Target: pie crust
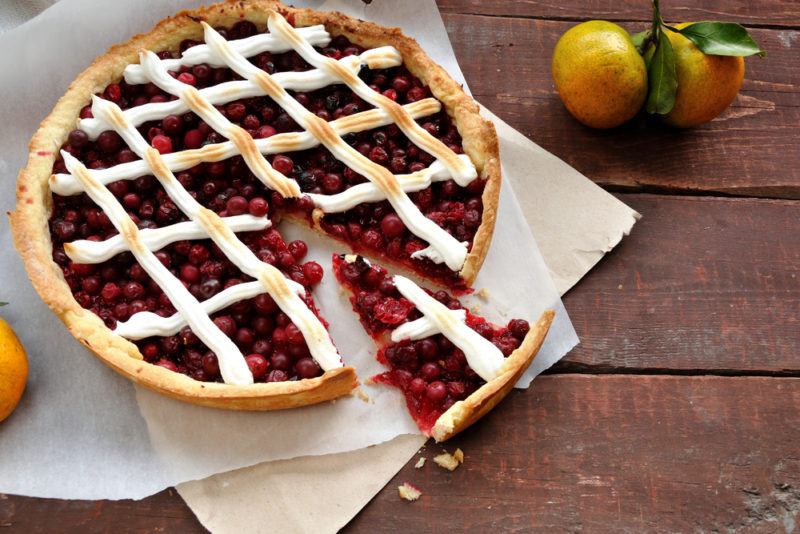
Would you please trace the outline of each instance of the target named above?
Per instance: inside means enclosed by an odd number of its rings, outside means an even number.
[[[539,351],[556,314],[553,310],[545,310],[535,324],[531,325],[518,347],[506,357],[500,359],[495,376],[463,399],[455,402],[436,419],[429,431],[420,426],[423,432],[439,442],[446,441],[470,426],[489,412],[509,393],[521,376],[528,368]],[[419,341],[436,334],[418,334],[416,329],[407,330],[396,338],[400,331],[413,323],[428,320],[434,327],[435,333],[442,335],[465,352],[469,351],[466,344],[461,346],[454,340],[459,336],[452,324],[460,320],[433,320],[423,309],[425,300],[436,301],[434,297],[417,286],[418,296],[414,297],[407,289],[400,288],[401,281],[404,288],[415,284],[408,280],[400,280],[400,276],[385,274],[393,279],[393,283],[402,297],[411,301],[411,305],[423,314],[417,319],[405,319],[395,325],[393,329],[384,324],[385,330],[377,330],[365,321],[365,312],[358,309],[358,300],[351,282],[342,274],[341,264],[334,259],[334,272],[345,290],[351,297],[351,303],[362,325],[374,340],[379,349],[385,349],[399,341]],[[490,343],[487,347],[473,347],[472,354],[485,357],[494,348]],[[341,257],[344,264],[359,261],[359,256],[346,255]],[[438,306],[430,310],[433,314],[443,313],[436,310]],[[376,268],[368,261],[364,261],[371,268]],[[462,342],[470,342],[461,337]]]
[[[271,9],[294,21],[296,27],[323,23],[331,35],[344,35],[353,43],[369,48],[390,44],[399,50],[409,71],[426,84],[452,117],[462,137],[463,149],[487,183],[483,193],[483,216],[460,276],[467,285],[472,283],[487,253],[494,227],[500,184],[499,148],[493,125],[479,116],[478,106],[445,71],[431,60],[414,40],[404,35],[396,28],[386,28],[337,13],[325,13],[288,7],[274,0],[256,0],[245,2],[229,1],[177,14],[162,20],[150,32],[135,36],[126,43],[113,46],[76,78],[34,135],[29,145],[28,163],[18,176],[16,209],[10,216],[14,244],[24,261],[28,274],[41,297],[81,343],[90,349],[106,364],[137,383],[171,397],[201,405],[240,410],[265,410],[289,408],[326,401],[350,393],[358,385],[354,369],[348,366],[327,371],[320,377],[295,381],[264,383],[243,386],[195,381],[189,377],[145,362],[137,346],[112,332],[98,316],[80,306],[73,296],[58,266],[52,259],[52,244],[47,224],[53,205],[48,184],[58,151],[74,128],[79,112],[94,94],[121,78],[125,66],[139,62],[139,50],[171,50],[187,39],[202,39],[201,20],[213,26],[229,26],[245,18],[263,29]],[[505,395],[504,386],[500,385],[479,406],[489,406],[496,395]],[[464,416],[454,419],[459,429],[463,427]]]
[[[447,440],[464,430],[484,416],[496,406],[511,390],[520,377],[530,365],[541,347],[554,317],[554,311],[548,309],[540,317],[537,322],[533,325],[520,346],[506,360],[501,374],[475,391],[465,399],[454,404],[437,419],[431,431],[431,435],[438,443]]]

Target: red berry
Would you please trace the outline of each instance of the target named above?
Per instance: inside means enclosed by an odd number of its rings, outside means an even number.
[[[193,129],[186,132],[184,136],[184,148],[189,149],[196,149],[201,147],[204,141],[206,136],[198,129]]]
[[[285,175],[289,175],[292,171],[294,164],[291,158],[283,155],[279,155],[274,158],[272,164],[273,168],[278,172]]]
[[[220,316],[213,320],[214,324],[225,334],[229,337],[235,336],[236,330],[236,324],[231,317],[227,316]]]
[[[341,192],[343,186],[343,182],[342,178],[339,174],[329,173],[324,176],[322,180],[322,185],[323,191],[327,194],[335,194]]]
[[[251,215],[258,217],[263,217],[267,215],[269,210],[269,206],[267,202],[264,198],[260,197],[255,197],[250,200],[248,206],[248,210]]]
[[[409,389],[412,393],[416,395],[420,395],[424,393],[427,388],[427,384],[423,379],[419,378],[414,378],[409,384]]]
[[[269,125],[262,125],[257,131],[256,138],[267,138],[272,136],[276,134],[277,130],[273,127]]]
[[[175,115],[167,115],[162,121],[162,129],[168,134],[173,135],[177,134],[181,132],[183,128],[183,124],[181,118]]]
[[[373,309],[374,315],[377,320],[385,324],[393,325],[398,324],[406,320],[407,316],[414,307],[410,302],[387,297],[377,304]]]
[[[246,113],[246,108],[243,103],[235,102],[227,105],[225,109],[225,112],[228,118],[232,121],[237,122],[241,121],[244,117]]]
[[[226,209],[229,216],[240,215],[246,213],[249,208],[248,200],[243,197],[237,195],[229,198],[226,204]]]
[[[185,264],[181,267],[180,278],[184,281],[190,283],[196,283],[200,281],[201,275],[200,270],[196,266],[189,264]]]
[[[407,91],[410,87],[410,82],[407,77],[402,76],[398,76],[392,80],[392,85],[394,89],[398,92],[403,92]]]
[[[185,84],[194,86],[197,82],[196,77],[191,73],[187,72],[183,72],[178,75],[177,80]]]
[[[405,229],[405,226],[398,215],[391,213],[385,216],[381,222],[381,229],[386,237],[392,238],[402,235]]]
[[[508,328],[514,336],[520,339],[524,338],[530,330],[530,326],[528,322],[524,320],[520,319],[512,319],[508,324]]]
[[[212,377],[216,376],[219,372],[219,367],[218,360],[216,356],[213,352],[208,352],[203,356],[202,363],[203,369],[208,375]]]
[[[311,286],[315,285],[321,282],[322,278],[323,280],[324,273],[323,269],[317,262],[311,261],[303,264],[303,273],[306,279],[307,283]]]
[[[254,305],[257,311],[262,314],[267,315],[271,314],[277,311],[278,309],[277,303],[275,301],[269,294],[264,293],[257,295],[254,299]]]
[[[172,152],[172,142],[170,138],[164,135],[157,135],[152,138],[151,145],[161,154],[166,154]]]
[[[104,285],[101,291],[101,296],[105,301],[110,303],[115,301],[121,296],[122,292],[116,284],[109,282]]]
[[[288,246],[289,251],[296,261],[302,260],[306,255],[308,251],[307,245],[304,241],[300,240],[296,240],[289,243]]]
[[[413,87],[407,91],[406,97],[409,102],[414,102],[425,98],[426,94],[424,89],[420,87]]]
[[[317,377],[321,370],[318,364],[310,357],[305,357],[298,360],[295,365],[295,370],[299,378],[303,379]]]
[[[439,381],[431,382],[427,387],[426,394],[429,400],[435,403],[440,403],[444,400],[447,395],[447,387],[443,382]]]
[[[174,372],[178,372],[178,370],[177,365],[173,362],[169,360],[165,359],[161,359],[154,363],[156,365],[164,368]]]
[[[268,364],[266,359],[263,355],[256,353],[246,355],[245,359],[254,379],[258,380],[262,378],[266,375]]]
[[[388,154],[384,148],[379,146],[374,146],[370,151],[368,157],[374,162],[383,164],[387,162],[389,158]]]
[[[435,380],[440,376],[441,372],[441,368],[437,363],[431,362],[426,362],[420,369],[420,377],[427,381],[431,382]]]
[[[297,346],[305,344],[305,339],[301,331],[293,323],[289,323],[284,329],[288,342],[292,345],[297,345]]]

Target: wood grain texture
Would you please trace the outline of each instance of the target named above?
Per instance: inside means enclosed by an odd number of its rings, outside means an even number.
[[[711,123],[689,130],[672,129],[643,114],[621,127],[606,131],[593,130],[581,125],[568,114],[555,91],[550,74],[551,54],[557,40],[574,22],[462,15],[445,15],[444,19],[465,76],[476,99],[517,129],[601,185],[634,190],[674,192],[696,192],[800,199],[800,151],[797,147],[800,123],[800,33],[786,30],[753,30],[754,36],[768,52],[768,58],[747,58],[745,79],[741,93],[730,108]],[[629,29],[639,29],[641,25],[624,24]]]
[[[617,195],[623,201],[644,215],[628,238],[604,258],[596,268],[565,297],[564,302],[582,343],[555,367],[557,371],[590,369],[594,372],[706,372],[733,374],[800,374],[800,201],[645,195]]]
[[[54,533],[69,534],[113,534],[132,533],[143,534],[171,532],[186,534],[206,532],[192,512],[174,489],[168,489],[142,500],[97,501],[75,500],[41,499],[0,494],[0,529],[1,533],[48,534]]]
[[[647,21],[652,19],[651,3],[639,0],[594,0],[590,2],[578,0],[549,1],[529,0],[437,0],[442,13],[478,14],[505,17],[576,20],[603,19],[617,21]],[[746,0],[707,0],[681,3],[673,2],[662,2],[662,12],[668,21],[720,20],[752,25],[761,25],[791,28],[800,26],[800,11],[795,0],[772,0],[765,2],[753,2]]]
[[[446,446],[466,451],[466,464],[451,474],[428,462],[423,470],[413,469],[413,459],[351,524],[347,532],[446,531],[741,532],[796,532],[800,521],[800,378],[754,376],[652,376],[645,373],[798,375],[800,299],[796,276],[800,263],[800,202],[630,194],[618,196],[645,215],[627,239],[564,299],[583,344],[554,369],[556,373],[539,378],[530,392],[516,392],[482,422]],[[552,1],[438,0],[452,41],[475,96],[506,121],[598,182],[615,190],[800,198],[800,95],[800,5],[797,1],[693,0],[664,4],[669,20],[723,19],[759,26],[753,33],[770,54],[765,60],[749,59],[743,92],[729,111],[717,121],[690,131],[674,131],[642,116],[612,132],[589,131],[570,118],[552,88],[549,58],[557,38],[576,21],[597,18],[620,20],[627,29],[641,28],[649,17],[649,2],[634,0]],[[69,501],[0,495],[0,532],[46,533],[55,532],[205,532],[173,489],[140,501]],[[418,484],[426,494],[414,504],[399,500],[396,487],[405,480]],[[442,450],[431,443],[425,455],[430,458]],[[627,374],[573,374],[578,371]]]
[[[531,392],[515,394],[479,425],[447,444],[449,452],[459,446],[465,453],[465,464],[451,474],[428,462],[422,470],[413,469],[413,459],[352,522],[344,532],[618,532],[791,532],[800,521],[800,411],[800,379],[787,378],[653,377],[564,375],[540,377]],[[397,487],[406,480],[420,487],[424,496],[412,504],[398,498]],[[440,452],[440,447],[429,443],[425,454],[429,459]]]

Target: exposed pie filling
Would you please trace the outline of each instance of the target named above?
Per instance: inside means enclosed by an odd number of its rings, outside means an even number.
[[[92,265],[75,263],[64,253],[64,244],[81,239],[102,241],[118,234],[108,217],[85,193],[65,197],[53,193],[53,211],[49,221],[54,257],[79,304],[99,316],[109,328],[145,310],[167,318],[176,311],[169,299],[129,252],[121,252],[104,262]],[[322,371],[310,354],[303,335],[267,293],[234,304],[211,315],[214,322],[241,349],[256,382],[285,381],[319,376]],[[289,201],[254,177],[241,155],[215,162],[203,163],[174,174],[182,186],[201,204],[223,217],[245,214],[276,220],[285,213],[310,219],[314,204],[307,195]],[[352,249],[380,256],[451,285],[459,285],[458,274],[442,263],[410,256],[428,246],[409,231],[387,201],[359,204],[343,212],[324,215],[320,226],[330,235],[347,243]],[[253,279],[238,270],[210,239],[173,242],[157,252],[158,258],[200,303],[228,288]],[[486,183],[478,178],[462,188],[454,180],[440,181],[409,196],[422,213],[470,248],[482,216],[481,194]],[[339,162],[325,147],[265,156],[275,170],[297,181],[303,193],[334,195],[368,180]],[[136,340],[145,360],[203,381],[221,381],[217,358],[187,326],[175,335]],[[344,136],[345,143],[394,174],[408,174],[430,167],[435,158],[412,144],[394,124]],[[139,229],[161,228],[188,220],[153,176],[144,175],[134,179],[107,184]],[[274,228],[237,234],[260,260],[274,266],[310,291],[323,277],[323,268],[315,262],[303,262],[308,246],[302,241],[286,243]],[[161,155],[223,142],[225,138],[191,111],[140,124],[137,129]],[[257,139],[303,129],[267,96],[242,99],[215,106],[227,119]],[[424,345],[437,344],[437,358],[451,362],[439,379],[426,381],[423,393],[433,389],[433,396],[414,393],[422,413],[439,412],[480,385],[458,359],[458,352],[437,338]],[[90,169],[103,169],[140,159],[114,131],[103,131],[95,140],[80,129],[71,132],[62,148]],[[300,104],[327,122],[373,108],[345,85],[337,84],[309,92],[289,92]],[[431,97],[428,89],[402,66],[376,70],[362,68],[358,76],[373,89],[403,105]],[[123,80],[107,87],[97,95],[125,109],[177,99],[152,83],[130,84]],[[200,64],[169,72],[177,80],[200,89],[242,78],[229,69]],[[445,110],[417,119],[417,123],[456,153],[462,153],[460,135]],[[309,71],[312,67],[294,51],[276,54],[264,52],[248,59],[266,73]],[[426,366],[399,365],[381,378],[416,392],[421,385],[413,380],[425,367],[428,379],[440,360],[435,358]],[[365,50],[340,35],[316,51],[336,59],[360,53]],[[255,24],[242,21],[218,32],[229,41],[258,34]],[[490,326],[479,326],[506,348],[520,338]],[[397,353],[408,354],[420,344],[388,348],[381,356],[389,362],[399,361]],[[178,51],[159,52],[160,59],[175,58],[199,42],[185,40]],[[401,313],[390,306],[379,317],[393,321]],[[52,172],[68,172],[60,156]],[[79,113],[82,119],[93,117],[90,104]],[[471,326],[489,325],[479,318],[470,317]],[[307,292],[305,302],[317,313]]]
[[[338,280],[351,294],[351,303],[365,329],[381,346],[376,358],[390,369],[375,377],[376,381],[397,387],[403,392],[409,411],[423,432],[429,433],[437,419],[456,402],[464,399],[487,382],[471,368],[463,351],[441,333],[414,340],[390,341],[389,334],[400,326],[420,319],[422,315],[415,305],[401,294],[393,278],[383,267],[370,263],[361,256],[333,256],[334,272]],[[465,324],[495,346],[506,357],[519,347],[530,328],[527,320],[513,319],[505,326],[495,325],[465,309],[461,303],[443,290],[432,292],[424,289],[427,294],[450,310],[462,310],[466,317]]]

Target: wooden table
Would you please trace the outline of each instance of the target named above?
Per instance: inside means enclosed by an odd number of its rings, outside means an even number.
[[[554,92],[549,72],[550,55],[557,38],[576,22],[595,17],[619,21],[628,29],[643,28],[650,14],[646,0],[592,1],[440,0],[440,5],[453,45],[476,98],[516,128],[611,191],[645,216],[630,235],[564,298],[582,344],[527,392],[515,392],[489,418],[448,445],[464,449],[467,462],[454,473],[406,466],[349,525],[347,532],[545,529],[607,531],[797,532],[800,524],[800,200],[800,4],[795,0],[689,0],[664,2],[668,20],[730,19],[747,25],[769,56],[749,59],[741,96],[719,120],[689,131],[675,131],[643,118],[609,132],[590,131],[571,120]],[[22,532],[85,531],[192,532],[204,530],[174,490],[167,490],[142,501],[65,501],[0,495],[0,524]],[[398,499],[396,486],[407,479],[421,487],[426,496],[413,505]]]

